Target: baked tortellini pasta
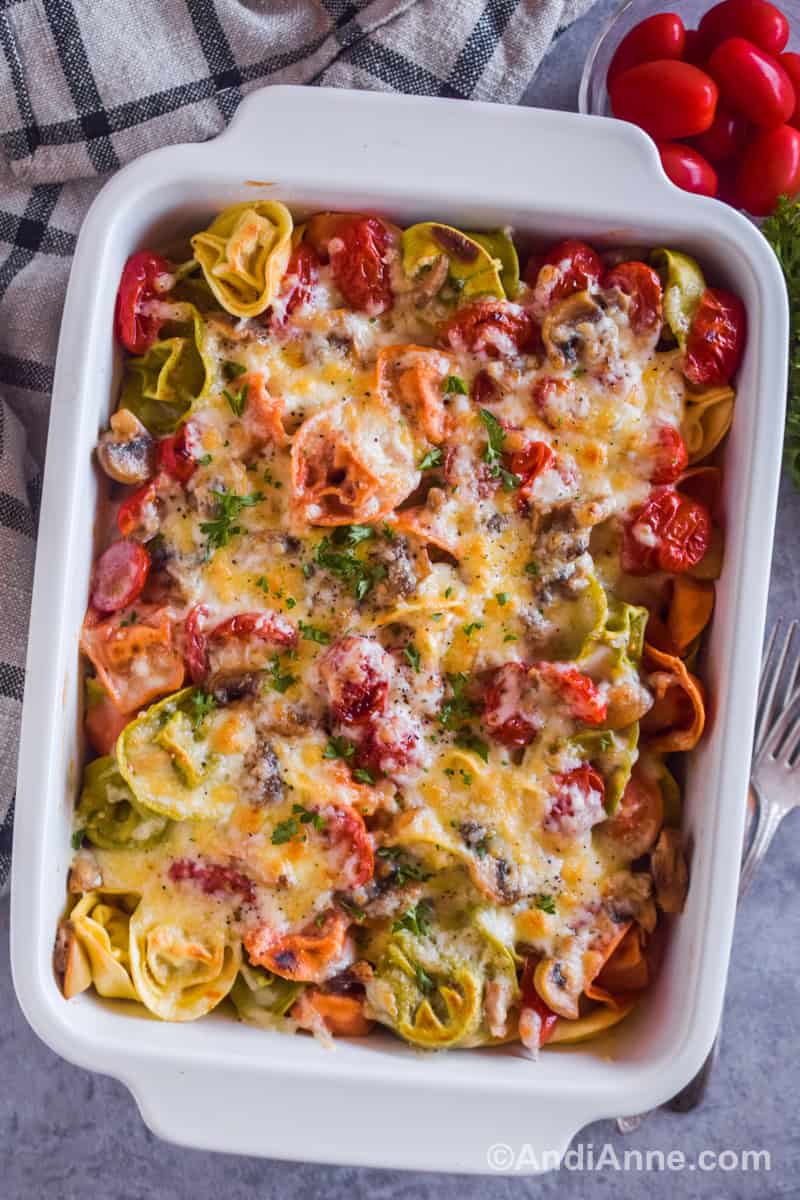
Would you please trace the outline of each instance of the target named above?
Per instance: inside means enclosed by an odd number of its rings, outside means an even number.
[[[97,446],[98,464],[114,483],[79,644],[87,667],[85,721],[90,751],[75,811],[75,856],[54,959],[68,999],[91,988],[108,1002],[136,1002],[161,1021],[195,1021],[220,1006],[258,1030],[363,1038],[380,1028],[425,1051],[518,1043],[532,1055],[546,1045],[580,1043],[618,1025],[645,996],[657,973],[666,915],[680,912],[689,882],[681,839],[681,758],[703,737],[706,701],[700,649],[724,555],[720,515],[721,450],[734,413],[736,372],[744,346],[744,313],[737,298],[706,282],[700,265],[680,249],[520,244],[508,229],[466,230],[429,220],[404,229],[373,213],[318,213],[297,224],[281,201],[249,200],[226,209],[190,238],[190,257],[140,250],[125,265],[116,307],[115,332],[127,354],[119,405]]]

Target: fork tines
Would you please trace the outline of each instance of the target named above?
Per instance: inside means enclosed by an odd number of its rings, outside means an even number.
[[[780,637],[782,622],[780,618],[772,628],[762,662],[754,741],[754,752],[758,754],[764,745],[768,732],[770,744],[775,744],[775,735],[779,727],[783,726],[783,733],[777,744],[782,741],[787,729],[786,717],[797,699],[796,689],[800,675],[800,646],[792,661],[790,654],[800,623],[795,619],[790,622],[784,635]],[[772,720],[776,713],[780,712],[786,707],[778,726],[771,730]],[[790,665],[786,677],[781,679],[788,661]]]

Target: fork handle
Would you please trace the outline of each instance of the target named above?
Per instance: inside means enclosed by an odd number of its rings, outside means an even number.
[[[745,895],[749,888],[756,872],[767,853],[770,845],[785,814],[783,809],[769,806],[765,808],[759,796],[759,821],[752,841],[749,847],[741,870],[738,894],[740,900]]]

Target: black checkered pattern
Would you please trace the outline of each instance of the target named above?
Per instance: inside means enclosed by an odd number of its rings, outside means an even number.
[[[8,875],[19,716],[24,687],[24,664],[39,485],[61,307],[78,228],[103,176],[146,151],[165,144],[211,138],[229,122],[245,94],[268,83],[301,83],[516,103],[555,33],[589,6],[592,0],[294,0],[276,4],[221,0],[0,0],[0,892]]]

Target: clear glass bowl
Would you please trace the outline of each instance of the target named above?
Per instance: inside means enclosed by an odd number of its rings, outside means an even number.
[[[625,0],[603,25],[590,49],[584,67],[579,90],[579,109],[581,113],[610,116],[611,112],[606,85],[607,72],[614,54],[623,37],[636,25],[646,18],[660,12],[678,12],[687,29],[696,28],[702,16],[717,0],[652,0]],[[785,2],[774,0],[778,8],[783,11],[790,24],[790,34],[786,49],[800,52],[800,0]]]

